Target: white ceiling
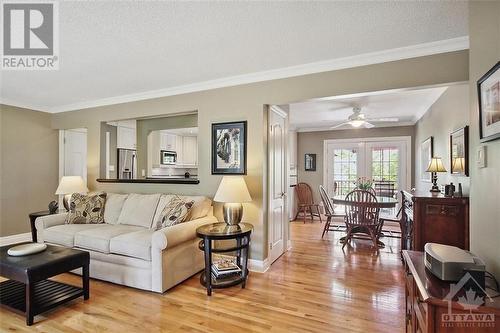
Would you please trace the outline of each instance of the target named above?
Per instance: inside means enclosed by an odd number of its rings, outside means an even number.
[[[434,42],[455,39],[463,41],[468,32],[466,1],[333,2],[108,2],[61,1],[59,5],[60,35],[60,69],[56,71],[1,71],[0,96],[3,103],[24,106],[54,112],[144,98],[160,94],[171,94],[210,87],[274,78],[271,74],[267,76],[254,76],[259,73],[320,62],[411,46]],[[240,78],[253,72],[253,77]],[[236,76],[242,80],[227,80]],[[304,66],[301,73],[308,72]]]
[[[290,104],[290,124],[292,128],[301,131],[328,130],[333,126],[346,121],[348,117],[352,114],[354,105],[360,107],[367,118],[386,118],[395,117],[399,119],[399,122],[378,122],[373,124],[377,127],[412,125],[427,111],[442,94],[446,91],[447,87],[434,87],[421,89],[383,91],[364,94],[358,94],[354,96],[340,96]],[[337,129],[348,129],[353,127],[346,126]]]

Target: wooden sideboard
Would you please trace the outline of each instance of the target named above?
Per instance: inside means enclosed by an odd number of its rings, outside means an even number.
[[[450,283],[440,280],[425,268],[423,252],[403,250],[403,257],[406,273],[405,281],[406,319],[406,333],[412,333],[421,332],[426,333],[451,332],[455,333],[468,332],[500,332],[500,299],[485,297],[485,304],[479,307],[463,305],[459,302],[461,297],[465,296],[463,288],[450,293]]]
[[[406,209],[409,221],[409,227],[411,230],[411,244],[410,249],[418,251],[423,251],[426,243],[430,242],[456,246],[463,249],[469,250],[469,197],[447,197],[441,194],[435,195],[428,191],[424,192],[417,192],[412,193],[402,192],[407,201],[411,201],[411,205],[410,209]]]

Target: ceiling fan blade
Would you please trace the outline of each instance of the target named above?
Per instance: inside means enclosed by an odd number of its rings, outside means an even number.
[[[376,126],[370,123],[365,121],[365,123],[363,125],[364,127],[370,129],[368,128],[372,128]]]
[[[398,122],[399,120],[399,118],[393,117],[390,117],[386,118],[373,118],[365,119],[374,122]]]
[[[331,129],[335,129],[343,126],[349,124],[349,122],[345,122],[341,123],[331,127]]]

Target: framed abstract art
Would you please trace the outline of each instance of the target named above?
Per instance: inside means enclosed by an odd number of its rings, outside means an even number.
[[[246,173],[247,159],[247,121],[240,121],[238,122],[232,122],[212,124],[212,174],[226,174],[245,175]]]

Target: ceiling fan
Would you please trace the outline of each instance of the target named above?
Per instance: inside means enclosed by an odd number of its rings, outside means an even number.
[[[400,120],[394,117],[388,118],[366,118],[362,112],[360,107],[353,107],[353,114],[348,117],[348,121],[336,125],[330,128],[335,129],[346,125],[350,125],[353,127],[358,128],[362,126],[366,128],[372,128],[376,126],[371,123],[374,122],[396,122]]]

